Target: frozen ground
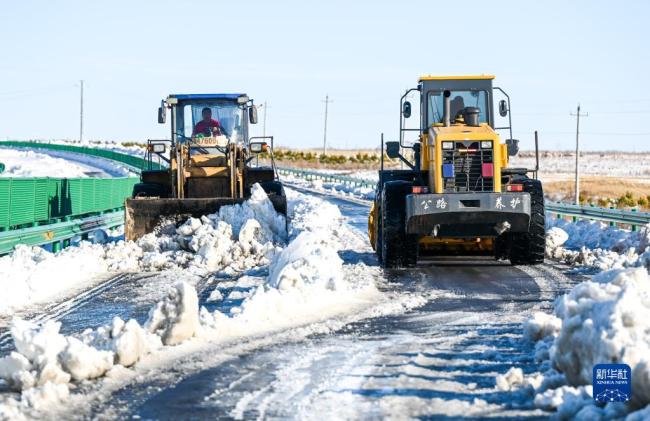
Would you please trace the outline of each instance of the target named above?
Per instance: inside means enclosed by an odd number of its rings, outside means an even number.
[[[127,175],[128,173],[118,166],[114,166],[107,162],[98,162],[98,160],[84,160],[77,157],[64,156],[60,154],[44,153],[43,151],[23,149],[10,149],[0,147],[0,162],[5,163],[5,171],[0,173],[0,177],[50,177],[73,178],[96,177],[105,177]]]

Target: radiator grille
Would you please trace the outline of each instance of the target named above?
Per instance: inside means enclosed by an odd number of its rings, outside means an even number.
[[[480,142],[465,142],[459,141],[454,143],[454,150],[442,150],[443,164],[454,164],[454,178],[443,178],[444,190],[448,192],[487,191],[493,191],[494,187],[493,181],[493,177],[482,177],[482,164],[487,163],[493,163],[493,149],[480,149]]]

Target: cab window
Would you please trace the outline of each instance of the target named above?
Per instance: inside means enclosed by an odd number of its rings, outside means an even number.
[[[450,116],[452,123],[457,115],[466,107],[477,107],[480,109],[479,122],[484,123],[488,122],[487,117],[488,113],[487,100],[487,96],[485,90],[458,90],[451,91],[450,102]],[[444,118],[444,112],[443,91],[431,91],[428,96],[428,125],[436,123],[442,123]]]

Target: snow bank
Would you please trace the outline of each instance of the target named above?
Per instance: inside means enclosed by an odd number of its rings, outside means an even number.
[[[54,254],[39,247],[17,246],[13,253],[0,258],[0,289],[6,292],[0,296],[0,314],[9,314],[28,305],[42,302],[87,283],[89,279],[112,272],[135,271],[185,270],[190,273],[202,276],[210,272],[219,271],[233,273],[268,264],[277,251],[276,244],[284,242],[287,234],[285,217],[276,213],[272,204],[261,187],[254,185],[250,199],[242,204],[222,207],[218,213],[197,218],[191,218],[178,228],[169,226],[144,236],[136,242],[119,241],[102,245],[81,242],[78,247],[71,247]]]
[[[635,232],[625,230],[610,226],[601,222],[584,220],[576,222],[570,222],[563,219],[555,219],[547,218],[546,253],[548,257],[573,265],[585,266],[600,271],[617,268],[634,267],[645,267],[650,268],[650,226],[644,227]]]
[[[524,325],[524,336],[531,341],[537,341],[535,348],[535,359],[541,363],[542,374],[522,377],[516,368],[497,378],[497,387],[503,390],[522,387],[528,388],[535,394],[534,403],[537,407],[548,410],[556,410],[559,419],[608,419],[621,418],[632,411],[645,407],[644,411],[631,413],[629,419],[641,419],[650,409],[650,295],[650,274],[646,268],[626,268],[606,271],[594,276],[591,280],[578,284],[568,293],[557,299],[555,303],[554,316],[536,312]],[[632,400],[628,403],[610,403],[603,407],[596,405],[592,397],[592,385],[593,366],[605,363],[626,363],[632,368]]]
[[[562,321],[562,328],[554,344],[555,348],[552,357],[554,365],[564,373],[569,383],[573,385],[586,385],[591,383],[593,366],[599,363],[625,362],[633,369],[633,398],[639,404],[646,405],[650,403],[650,320],[647,316],[650,312],[650,276],[644,268],[606,271],[594,277],[592,281],[580,283],[568,294],[561,297],[556,305],[555,312]]]

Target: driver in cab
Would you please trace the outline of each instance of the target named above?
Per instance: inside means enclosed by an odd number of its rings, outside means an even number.
[[[192,136],[195,136],[200,134],[206,136],[218,136],[222,135],[222,129],[220,123],[216,120],[212,118],[212,110],[208,107],[202,108],[202,120],[197,123],[193,129]]]

